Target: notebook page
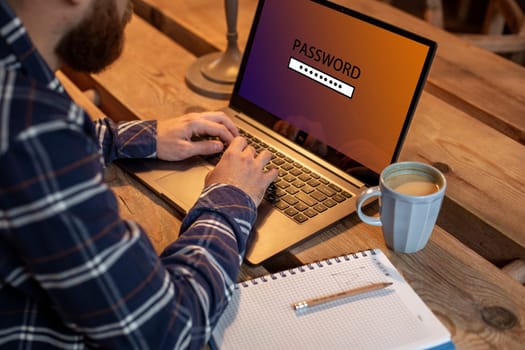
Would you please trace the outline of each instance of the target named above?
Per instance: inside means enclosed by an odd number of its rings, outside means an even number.
[[[322,262],[247,282],[236,291],[233,299],[214,332],[216,346],[220,349],[278,349],[282,348],[321,349],[345,349],[349,348],[370,349],[405,349],[437,346],[450,340],[450,334],[417,295],[380,250],[374,250],[347,256]],[[303,311],[295,311],[292,306],[296,302],[366,285],[378,282],[394,282],[391,287],[309,308]]]

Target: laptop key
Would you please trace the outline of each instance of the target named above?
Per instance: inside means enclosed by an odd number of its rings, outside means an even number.
[[[301,189],[304,193],[308,194],[314,191],[315,189],[312,187],[308,185],[306,185],[301,188]]]
[[[313,179],[309,181],[308,180],[308,184],[313,187],[315,187],[319,185],[320,183],[320,182],[314,179]]]
[[[324,201],[327,197],[322,193],[318,191],[315,191],[310,194],[311,198],[312,197],[319,202],[320,202]]]
[[[330,187],[325,185],[322,185],[318,187],[317,190],[321,192],[327,196],[329,197],[335,195],[336,193],[337,192],[330,188],[332,187]]]
[[[303,173],[301,169],[295,168],[296,169],[292,169],[290,172],[291,175],[292,173],[292,175],[297,177],[298,176],[302,174]]]
[[[337,192],[341,192],[343,190],[340,187],[332,183],[328,184],[328,186],[332,189]]]
[[[305,186],[305,183],[299,180],[294,180],[296,181],[292,182],[292,186],[293,184],[296,188],[300,188]]]
[[[344,201],[348,198],[339,194],[335,194],[337,195],[332,196],[332,199],[338,202],[339,203],[345,202]]]
[[[292,195],[295,195],[298,191],[299,193],[299,189],[298,188],[294,186],[291,186],[286,189],[286,192]]]
[[[304,203],[309,206],[313,206],[317,204],[318,202],[309,195],[303,192],[298,192],[295,196]]]
[[[283,178],[286,182],[291,183],[295,181],[296,177],[295,177],[292,175],[289,174],[283,177]]]
[[[276,189],[275,183],[271,183],[268,187],[265,194],[265,199],[272,203],[273,203],[277,200]]]
[[[280,181],[276,183],[276,186],[282,189],[284,189],[290,186],[290,184],[285,181]]]
[[[315,205],[314,208],[314,209],[320,213],[321,213],[327,210],[328,208],[322,204],[318,203],[320,204]]]
[[[293,170],[293,165],[289,163],[286,163],[282,165],[281,168],[287,171],[291,170],[292,168]]]
[[[310,180],[311,178],[312,177],[306,174],[303,174],[299,176],[299,179],[302,181],[306,182]]]
[[[282,165],[285,161],[283,159],[279,158],[273,158],[272,161],[272,163],[278,166]]]
[[[329,181],[324,178],[319,178],[319,180],[322,184],[327,185],[329,184]]]
[[[314,216],[318,215],[318,212],[311,208],[306,209],[303,213],[305,215],[306,215],[311,218],[316,217]]]
[[[330,198],[328,198],[321,203],[323,204],[329,208],[336,206],[339,203],[334,200]]]
[[[301,212],[303,212],[309,208],[309,207],[304,204],[305,203],[300,202],[298,203],[293,207],[296,209]]]
[[[292,217],[298,214],[298,212],[295,208],[291,207],[290,207],[284,211],[288,216]]]
[[[300,201],[294,197],[296,196],[287,195],[283,197],[282,196],[282,201],[283,200],[290,205],[294,205],[298,203]]]
[[[283,211],[290,206],[285,202],[281,200],[279,200],[273,204],[275,208],[279,209],[279,210]]]
[[[288,192],[285,190],[281,188],[277,187],[276,186],[275,193],[276,197],[279,198],[284,196],[287,195]]]
[[[347,198],[352,198],[353,196],[352,194],[346,191],[344,191],[342,192],[343,196],[345,196]]]
[[[293,215],[293,219],[299,223],[303,223],[309,219],[310,218],[302,213],[299,213],[294,216]]]

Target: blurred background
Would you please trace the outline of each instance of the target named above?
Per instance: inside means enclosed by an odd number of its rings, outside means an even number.
[[[381,0],[412,14],[425,19],[433,24],[453,33],[460,35],[477,45],[485,48],[520,64],[525,65],[525,0]]]

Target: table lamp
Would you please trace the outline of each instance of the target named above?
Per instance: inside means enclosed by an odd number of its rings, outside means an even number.
[[[189,87],[198,93],[213,98],[226,99],[230,97],[238,72],[240,63],[242,56],[237,44],[237,22],[238,0],[225,0],[225,8],[227,24],[227,47],[225,52],[217,52],[205,55],[199,58],[191,65],[186,73],[185,80]]]

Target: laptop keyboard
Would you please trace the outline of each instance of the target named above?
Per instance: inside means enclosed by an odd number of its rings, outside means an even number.
[[[299,163],[283,153],[278,151],[259,139],[240,129],[241,135],[245,137],[250,145],[254,147],[257,153],[265,149],[273,154],[271,161],[266,165],[266,169],[275,168],[279,169],[279,176],[269,187],[265,195],[265,199],[271,203],[274,207],[296,222],[302,223],[323,213],[352,197],[352,194],[344,190],[320,175]],[[209,156],[205,158],[214,165],[219,161],[221,154]]]

